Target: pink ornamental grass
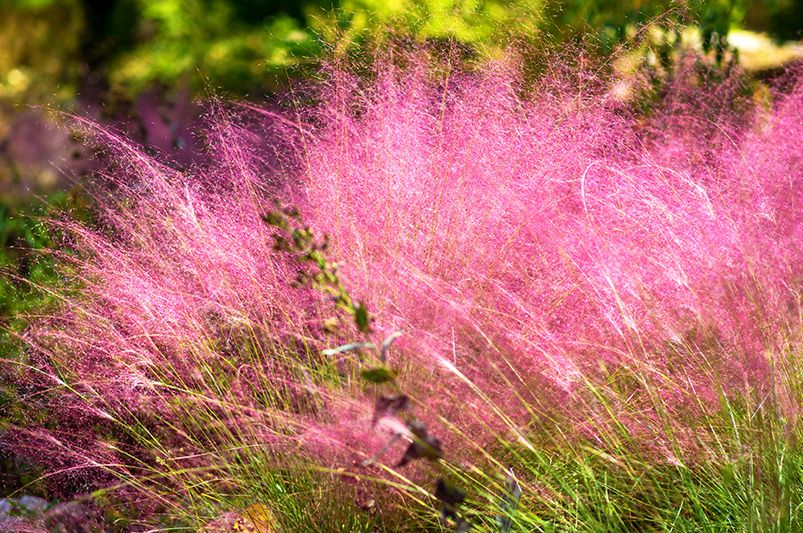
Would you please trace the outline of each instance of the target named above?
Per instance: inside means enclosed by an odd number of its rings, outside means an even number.
[[[527,420],[527,405],[553,401],[563,405],[585,378],[601,367],[632,366],[669,379],[667,408],[681,407],[683,395],[707,397],[715,404],[717,390],[764,393],[778,384],[772,368],[791,335],[797,338],[800,267],[800,87],[777,97],[773,110],[741,109],[730,79],[718,86],[694,88],[681,77],[652,119],[640,124],[600,86],[574,91],[546,80],[530,100],[519,97],[515,78],[503,70],[472,77],[456,76],[436,88],[420,74],[401,74],[382,70],[373,86],[343,95],[336,85],[323,106],[325,127],[306,143],[307,168],[287,195],[316,227],[332,235],[333,255],[348,262],[347,277],[375,311],[379,323],[405,330],[404,354],[435,377],[412,373],[428,403],[450,396],[455,378],[436,374],[456,368],[506,413]],[[468,399],[458,385],[451,421],[474,417],[459,406]],[[667,343],[682,345],[688,359],[672,362]],[[706,338],[718,346],[712,360],[704,355]],[[480,411],[483,422],[500,421],[485,405]]]
[[[67,467],[103,469],[136,485],[156,464],[211,469],[219,483],[247,492],[248,477],[232,466],[251,453],[279,463],[300,455],[331,467],[372,457],[400,427],[393,416],[372,427],[373,393],[356,379],[354,359],[322,355],[321,350],[355,339],[359,333],[346,327],[331,336],[322,325],[335,313],[326,298],[312,289],[292,287],[298,264],[272,248],[272,231],[262,220],[274,199],[298,206],[306,223],[331,238],[330,257],[343,263],[341,276],[373,313],[376,339],[396,329],[405,332],[391,358],[420,416],[459,461],[494,461],[483,450],[501,439],[534,448],[545,444],[544,430],[615,451],[613,432],[624,429],[632,446],[658,461],[702,461],[715,450],[701,421],[720,408],[722,397],[772,403],[794,431],[800,407],[786,354],[800,354],[799,301],[801,270],[801,155],[803,87],[775,95],[771,110],[751,106],[734,91],[735,78],[716,85],[680,77],[650,118],[637,118],[597,79],[577,86],[545,78],[525,98],[517,77],[503,66],[434,80],[419,63],[405,70],[383,65],[369,83],[339,72],[319,89],[319,104],[294,116],[258,110],[210,115],[208,162],[180,172],[116,135],[95,127],[99,142],[109,150],[96,226],[64,223],[80,256],[69,264],[79,291],[67,294],[58,313],[38,321],[28,334],[36,374],[27,378],[47,388],[60,433],[34,429],[17,438],[63,458]],[[383,460],[393,465],[402,449],[394,447]]]

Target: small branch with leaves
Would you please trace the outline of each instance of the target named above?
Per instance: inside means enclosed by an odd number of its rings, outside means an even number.
[[[394,433],[386,444],[371,458],[362,462],[362,466],[368,466],[374,463],[390,450],[396,442],[404,438],[409,443],[402,457],[394,466],[401,467],[420,459],[429,461],[441,474],[435,484],[434,496],[441,504],[441,520],[446,525],[451,524],[455,532],[468,532],[471,528],[470,522],[460,515],[459,508],[466,496],[466,492],[446,479],[440,460],[444,457],[441,443],[411,411],[410,397],[404,393],[396,380],[398,372],[389,365],[388,358],[391,346],[402,335],[400,331],[395,331],[386,337],[379,346],[369,341],[354,342],[322,351],[324,355],[330,356],[357,351],[367,351],[374,355],[372,362],[360,371],[363,380],[385,390],[376,399],[372,421],[373,427],[384,417],[398,417],[405,421],[406,431]],[[329,242],[328,235],[319,241],[310,227],[303,226],[299,211],[292,207],[284,207],[277,202],[269,213],[263,217],[265,222],[276,229],[274,233],[274,250],[291,255],[300,264],[294,283],[295,287],[309,286],[331,297],[336,308],[350,316],[359,332],[365,336],[372,332],[370,316],[362,302],[355,302],[339,277],[340,264],[327,260]],[[325,321],[324,328],[330,331],[336,330],[340,318],[334,317]]]
[[[264,221],[278,230],[274,235],[274,250],[287,253],[295,257],[302,265],[311,266],[311,269],[302,267],[297,271],[294,286],[311,286],[331,297],[336,307],[352,316],[359,331],[366,334],[371,332],[368,313],[362,303],[355,303],[339,279],[338,272],[340,264],[328,261],[325,254],[329,245],[328,235],[319,242],[311,229],[300,224],[300,214],[296,208],[283,208],[276,203],[276,208],[263,217]]]

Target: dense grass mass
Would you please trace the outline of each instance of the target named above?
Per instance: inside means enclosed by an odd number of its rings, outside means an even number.
[[[477,530],[535,530],[620,531],[645,530],[790,531],[803,527],[801,427],[801,209],[803,88],[797,76],[764,107],[745,96],[738,73],[713,80],[682,64],[650,116],[633,116],[612,82],[575,69],[555,67],[534,86],[524,87],[512,68],[495,64],[476,74],[432,70],[418,59],[401,68],[385,64],[367,82],[335,70],[315,92],[313,104],[285,113],[250,108],[210,113],[208,163],[179,171],[110,131],[91,126],[110,163],[94,191],[100,210],[93,225],[60,221],[79,256],[63,258],[76,290],[64,293],[60,311],[37,320],[25,335],[30,358],[15,379],[51,413],[44,423],[5,432],[13,446],[45,463],[65,491],[91,493],[126,517],[115,523],[196,529],[218,525],[223,515],[260,505],[285,531],[443,529],[433,502],[432,470],[446,471],[468,493],[461,512]],[[373,331],[363,335],[318,290],[297,284],[298,258],[274,248],[275,229],[263,222],[276,200],[296,207],[313,232],[330,236],[327,252],[351,294],[371,311]],[[376,342],[397,330],[404,332],[387,359],[419,418],[442,443],[445,458],[397,467],[409,434],[401,413],[375,410],[379,387],[360,379],[360,352],[327,350],[355,340]]]

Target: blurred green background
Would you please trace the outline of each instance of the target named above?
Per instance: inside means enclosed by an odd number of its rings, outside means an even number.
[[[577,44],[592,53],[607,57],[624,45],[631,56],[617,54],[622,70],[669,58],[667,46],[692,46],[718,63],[726,57],[741,64],[757,80],[803,58],[800,29],[803,25],[803,2],[795,0],[729,1],[545,0],[0,0],[0,356],[8,360],[22,357],[16,337],[25,327],[27,315],[50,305],[44,288],[58,282],[51,259],[38,251],[54,246],[54,239],[41,220],[68,209],[80,217],[87,213],[77,185],[91,169],[91,154],[71,137],[58,110],[84,115],[114,126],[181,163],[193,158],[192,124],[201,111],[197,101],[211,95],[259,102],[287,88],[289,81],[314,76],[323,61],[345,56],[371,58],[370,52],[389,43],[446,45],[473,61],[499,57],[512,45],[526,52],[525,61]],[[0,453],[0,492],[7,493],[23,484],[32,471]],[[0,425],[18,417],[13,408],[18,392],[0,382]]]

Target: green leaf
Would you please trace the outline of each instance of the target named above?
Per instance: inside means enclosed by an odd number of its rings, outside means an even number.
[[[397,376],[397,372],[390,368],[382,366],[368,369],[362,371],[361,375],[365,380],[376,384],[380,384],[392,381]]]
[[[264,217],[263,215],[263,220],[269,225],[281,228],[287,228],[287,222],[285,218],[279,210],[269,211]]]
[[[360,332],[366,333],[370,332],[369,316],[367,310],[362,303],[361,303],[356,306],[354,316],[355,322]]]

